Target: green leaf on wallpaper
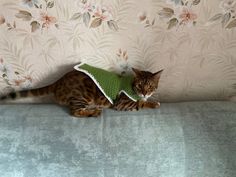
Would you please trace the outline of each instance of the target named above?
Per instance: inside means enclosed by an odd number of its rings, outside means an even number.
[[[9,27],[10,29],[11,25],[10,23],[9,23],[7,23],[7,27]]]
[[[54,6],[54,1],[49,2],[47,4],[47,8],[53,8]]]
[[[115,30],[113,31],[118,31],[119,28],[117,24],[114,20],[111,20],[107,22],[108,25],[110,29]]]
[[[165,18],[169,18],[173,16],[174,14],[174,10],[170,8],[165,7],[157,14],[160,16]]]
[[[90,26],[91,28],[95,28],[101,25],[102,23],[102,19],[100,18],[95,18],[92,22]]]
[[[19,72],[15,71],[15,74],[17,75],[21,74]]]
[[[89,21],[90,23],[91,16],[89,12],[87,12],[83,14],[83,20],[84,24],[88,27],[89,25]]]
[[[30,25],[31,25],[31,32],[34,32],[40,28],[40,23],[36,21],[32,21]]]
[[[212,22],[222,19],[223,16],[224,15],[220,13],[213,16],[213,17],[209,19],[209,22]]]
[[[39,9],[40,7],[36,4],[34,2],[34,6]]]
[[[227,13],[223,15],[221,23],[222,23],[222,27],[223,27],[230,21],[231,17],[231,13]]]
[[[178,19],[177,18],[173,18],[169,20],[167,24],[168,24],[168,29],[172,29],[174,27],[178,24]]]
[[[154,18],[151,24],[154,25],[155,23],[155,18]]]
[[[198,5],[199,4],[201,0],[193,0],[192,4],[194,5]]]
[[[8,76],[4,73],[2,76],[4,78]]]
[[[233,20],[225,27],[229,29],[236,27],[236,19]]]
[[[30,21],[32,18],[32,16],[30,12],[22,10],[18,10],[20,11],[16,14],[14,15],[18,18],[20,18],[26,21]]]
[[[79,20],[82,16],[83,15],[79,12],[77,13],[76,13],[69,19],[72,20]]]
[[[58,30],[59,29],[59,25],[57,24],[55,24],[55,26]]]

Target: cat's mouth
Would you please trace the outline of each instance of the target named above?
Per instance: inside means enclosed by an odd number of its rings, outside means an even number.
[[[139,94],[139,98],[140,96],[143,101],[147,101],[149,97],[151,97],[152,94],[148,95]]]

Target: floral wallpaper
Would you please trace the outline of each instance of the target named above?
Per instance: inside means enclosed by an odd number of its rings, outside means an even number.
[[[226,99],[236,94],[236,0],[113,0],[0,0],[0,95],[13,89],[18,90],[33,88],[46,85],[56,80],[76,64],[81,61],[92,65],[124,74],[130,73],[132,67],[153,71],[164,69],[158,91],[154,96],[164,102],[194,100],[211,100]]]

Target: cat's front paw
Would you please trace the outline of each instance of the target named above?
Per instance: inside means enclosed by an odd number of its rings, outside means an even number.
[[[154,108],[159,108],[160,106],[160,102],[156,102],[156,107]]]
[[[160,106],[160,102],[150,102],[152,108],[159,108]]]
[[[140,106],[138,107],[145,108],[149,108],[153,109],[158,108],[160,107],[160,103],[158,102],[150,101],[146,101],[144,102],[140,102]]]

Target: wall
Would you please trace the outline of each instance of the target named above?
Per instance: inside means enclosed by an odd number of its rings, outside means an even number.
[[[0,92],[4,93],[12,89],[24,89],[43,86],[54,81],[67,71],[75,64],[81,61],[121,73],[128,73],[132,67],[154,71],[164,69],[159,88],[159,100],[164,101],[202,100],[211,99],[224,99],[236,93],[236,0],[126,0],[32,0],[0,0]]]

